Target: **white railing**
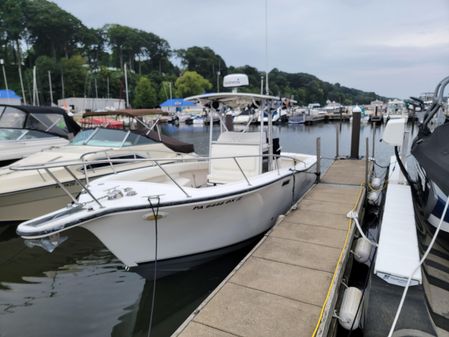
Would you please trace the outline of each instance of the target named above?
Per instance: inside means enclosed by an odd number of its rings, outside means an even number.
[[[106,149],[84,154],[80,160],[76,160],[55,162],[50,162],[42,164],[28,165],[13,165],[9,168],[15,171],[44,170],[69,197],[75,205],[79,205],[78,201],[72,193],[64,186],[64,182],[61,182],[51,170],[63,168],[98,205],[102,208],[104,207],[98,199],[93,194],[88,187],[89,180],[87,167],[95,165],[107,164],[113,167],[114,164],[133,163],[143,163],[147,162],[153,166],[157,166],[188,198],[191,197],[181,185],[170,174],[163,166],[165,164],[172,164],[176,162],[199,162],[215,160],[233,159],[246,182],[251,187],[250,181],[237,159],[250,158],[268,158],[269,154],[259,155],[225,156],[223,157],[200,157],[188,158],[184,157],[178,158],[137,158],[137,153],[134,153],[134,159],[121,159],[108,157],[107,159],[95,160],[88,161],[84,158],[90,154],[108,151]],[[271,155],[275,159],[276,167],[275,169],[280,176],[280,171],[279,164],[277,159],[287,159],[292,161],[292,166],[289,171],[298,172],[305,172],[309,170],[305,162],[295,157],[282,155]],[[84,167],[84,183],[69,167]],[[297,169],[296,166],[299,162],[304,164],[304,169]]]

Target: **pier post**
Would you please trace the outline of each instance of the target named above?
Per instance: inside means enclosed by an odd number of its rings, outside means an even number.
[[[336,154],[335,158],[338,159],[339,157],[339,126],[340,125],[336,124]]]
[[[366,189],[368,189],[369,175],[369,139],[370,138],[366,137],[366,142],[365,147],[366,145],[365,158],[365,185]]]
[[[316,170],[317,182],[321,181],[320,180],[321,170],[321,150],[320,137],[317,137],[316,142],[316,153],[317,159]]]
[[[359,149],[360,135],[361,113],[360,108],[359,110],[356,106],[353,111],[352,116],[352,129],[351,146],[351,150],[350,159],[358,159],[359,157]]]

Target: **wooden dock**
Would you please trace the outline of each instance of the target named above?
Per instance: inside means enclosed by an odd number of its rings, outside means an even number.
[[[365,171],[365,161],[355,160],[336,160],[319,183],[313,186],[305,195],[264,237],[261,241],[219,286],[176,331],[172,336],[187,337],[206,337],[293,336],[297,337],[326,336],[330,325],[342,275],[348,258],[354,232],[354,224],[345,216],[352,208],[360,212],[364,193]]]

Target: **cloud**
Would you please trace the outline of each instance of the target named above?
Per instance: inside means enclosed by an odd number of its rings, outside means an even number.
[[[449,19],[449,0],[422,1],[418,0],[268,0],[268,18],[267,22],[268,40],[268,67],[291,72],[308,72],[328,81],[379,93],[383,95],[404,97],[433,88],[438,81],[449,73]],[[252,65],[262,70],[266,68],[265,45],[265,0],[168,0],[164,1],[146,0],[130,0],[125,6],[122,0],[55,0],[54,2],[81,19],[89,27],[100,27],[107,23],[119,23],[152,32],[167,40],[173,48],[187,48],[191,46],[208,46],[223,57],[227,65]]]

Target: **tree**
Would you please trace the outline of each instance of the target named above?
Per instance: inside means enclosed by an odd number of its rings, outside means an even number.
[[[212,88],[212,86],[210,82],[195,71],[186,71],[176,80],[175,85],[176,92],[178,97],[186,97],[203,93],[203,92]]]
[[[26,20],[24,10],[24,0],[3,0],[0,4],[0,45],[5,45],[5,50],[2,55],[7,62],[9,58],[7,50],[8,45],[12,46],[12,50],[14,51],[16,63],[20,66],[22,59],[20,44],[20,40],[26,37]]]
[[[211,83],[214,83],[213,87],[216,91],[217,72],[220,71],[220,75],[222,76],[227,74],[227,67],[225,62],[222,57],[215,53],[211,48],[207,47],[202,48],[195,46],[187,49],[182,49],[177,51],[177,55],[181,58],[181,62],[183,66],[185,66],[187,70],[194,71],[201,75]]]
[[[33,49],[37,56],[44,55],[52,56],[55,60],[63,56],[67,58],[78,52],[78,45],[82,42],[81,38],[87,29],[79,20],[71,14],[63,10],[52,2],[44,0],[27,0],[24,10],[27,26],[27,30],[30,34],[30,38],[33,44]]]
[[[60,64],[64,79],[65,97],[75,97],[84,96],[87,90],[86,86],[88,71],[84,66],[84,62],[83,58],[79,55],[75,55],[67,59],[65,58],[61,59],[61,64]]]
[[[151,80],[144,76],[142,76],[138,79],[135,91],[135,96],[133,102],[133,106],[136,108],[151,108],[157,106],[159,103],[156,90]]]
[[[108,55],[105,51],[105,47],[107,42],[106,34],[103,29],[86,29],[82,37],[84,54],[86,57],[91,69],[98,69],[102,65],[108,65]]]
[[[50,90],[48,78],[48,73],[50,70],[52,77],[52,87],[54,98],[59,97],[56,93],[60,93],[60,89],[61,87],[59,79],[60,77],[60,73],[59,64],[53,60],[53,58],[44,55],[37,58],[35,62],[37,73],[38,87],[40,95],[40,104],[50,104]]]

